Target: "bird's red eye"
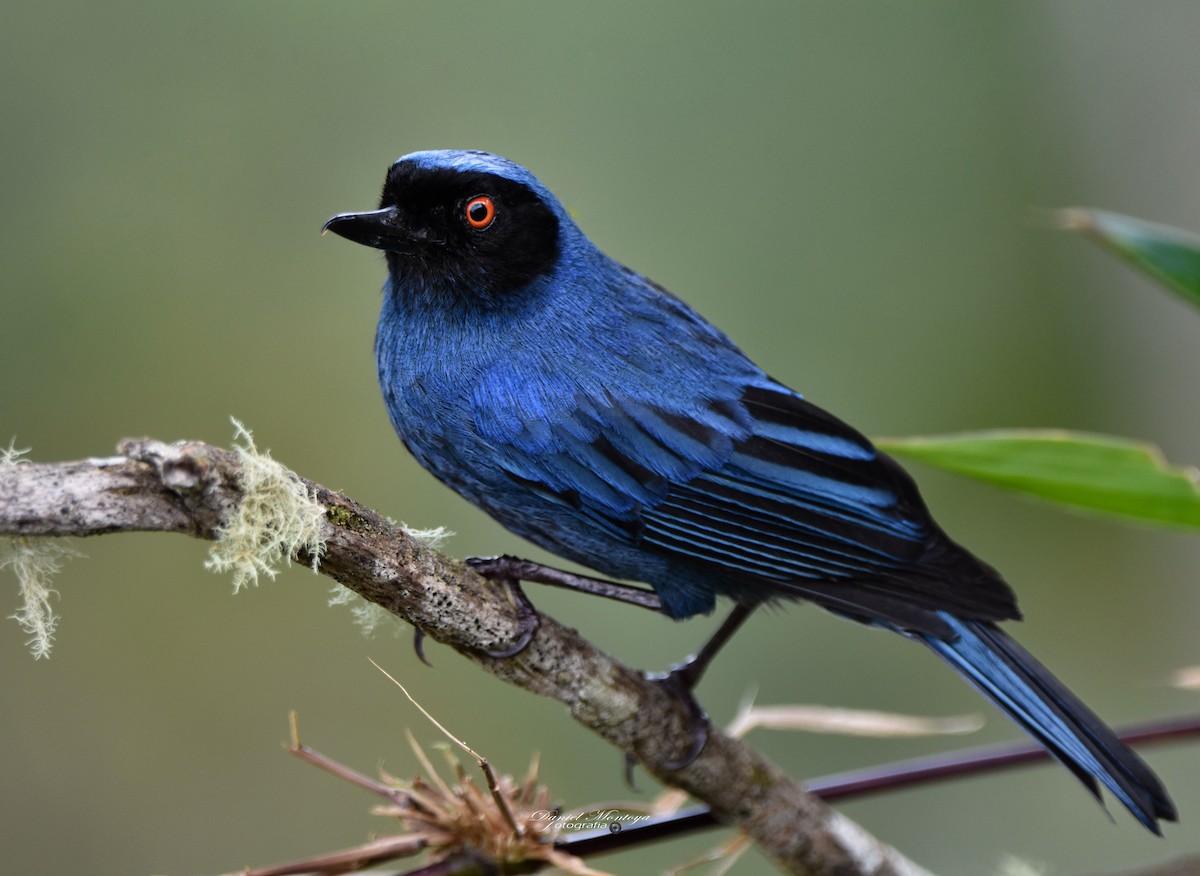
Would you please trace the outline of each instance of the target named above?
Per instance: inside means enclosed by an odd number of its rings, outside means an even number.
[[[496,211],[495,204],[491,196],[481,195],[472,198],[465,204],[465,214],[467,222],[471,227],[477,230],[482,230],[490,226],[495,219]]]

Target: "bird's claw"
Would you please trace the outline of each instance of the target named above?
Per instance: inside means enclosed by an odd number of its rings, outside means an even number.
[[[427,658],[424,652],[424,641],[426,637],[424,630],[419,627],[414,627],[413,642],[413,647],[416,655],[420,661],[430,668],[434,668],[434,666]]]

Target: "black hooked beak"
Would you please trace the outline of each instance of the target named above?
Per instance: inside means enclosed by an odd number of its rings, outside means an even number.
[[[337,214],[324,224],[321,233],[331,231],[351,241],[380,250],[404,254],[414,253],[430,244],[439,244],[444,241],[432,237],[427,230],[410,228],[404,222],[399,211],[394,207],[386,207],[375,211]]]

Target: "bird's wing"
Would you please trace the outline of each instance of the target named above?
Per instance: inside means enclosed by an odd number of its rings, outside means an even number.
[[[1018,616],[1012,593],[994,572],[948,539],[932,521],[910,477],[860,434],[782,385],[761,375],[720,386],[727,398],[705,398],[693,387],[676,387],[670,407],[632,392],[619,396],[609,389],[566,382],[539,369],[536,374],[489,376],[476,396],[475,425],[513,481],[569,505],[610,535],[724,582],[723,590],[741,599],[808,598],[846,616],[934,634],[948,633],[935,611],[948,610],[991,620]],[[496,390],[514,380],[522,389],[497,398]]]
[[[661,503],[643,510],[644,543],[686,555],[699,556],[760,582],[765,595],[805,596],[849,617],[938,634],[947,632],[932,611],[949,610],[971,617],[1002,619],[1019,617],[1012,591],[993,570],[947,538],[932,520],[911,477],[854,429],[773,380],[746,385],[738,401],[750,416],[750,434],[734,442],[733,451],[722,466],[704,470],[685,483],[675,483]]]

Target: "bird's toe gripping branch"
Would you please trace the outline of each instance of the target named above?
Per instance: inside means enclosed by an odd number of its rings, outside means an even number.
[[[647,675],[648,680],[668,691],[683,703],[687,711],[691,741],[691,745],[679,758],[664,763],[663,767],[670,772],[686,768],[698,758],[708,743],[710,731],[710,721],[706,712],[695,697],[692,688],[694,683],[687,671],[689,663],[674,667],[666,673]],[[632,765],[627,759],[627,780]]]
[[[518,632],[510,646],[498,649],[485,649],[483,653],[492,658],[505,659],[515,656],[526,649],[540,625],[540,618],[538,612],[524,592],[517,578],[504,578],[499,581],[507,588],[516,605],[518,628]]]
[[[517,655],[526,649],[540,626],[540,617],[537,611],[522,589],[518,579],[505,575],[490,575],[485,571],[480,571],[483,576],[506,587],[515,604],[518,626],[516,635],[510,645],[496,649],[480,649],[481,653],[496,659],[506,659]],[[413,647],[418,660],[432,668],[433,664],[428,660],[424,651],[425,632],[419,627],[414,627]],[[468,560],[468,564],[474,566],[474,560]]]

